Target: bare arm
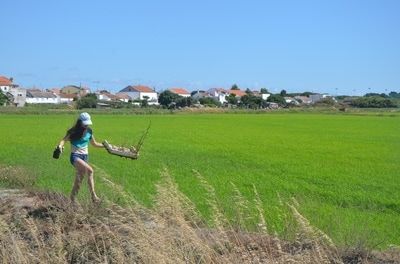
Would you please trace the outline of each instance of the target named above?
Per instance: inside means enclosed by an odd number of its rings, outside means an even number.
[[[68,133],[58,144],[58,147],[61,149],[65,148],[64,147],[65,142],[70,140],[69,137]]]
[[[94,136],[92,136],[91,141],[90,140],[92,146],[99,148],[104,148],[103,144],[99,143],[95,140]]]

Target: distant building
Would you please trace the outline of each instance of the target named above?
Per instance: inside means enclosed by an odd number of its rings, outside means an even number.
[[[59,96],[59,102],[63,104],[71,104],[74,100],[78,98],[78,95],[74,94],[62,94],[62,92]]]
[[[270,93],[260,93],[260,95],[263,100],[267,100],[271,95]]]
[[[211,97],[218,101],[222,104],[223,104],[227,102],[226,98],[228,95],[228,91],[222,88],[212,88],[207,91],[207,92]]]
[[[90,94],[90,89],[87,87],[83,87],[72,85],[67,85],[69,86],[64,86],[60,91],[61,94],[74,94],[79,96],[79,97],[87,95],[89,92]]]
[[[130,99],[129,95],[122,93],[118,93],[114,96],[116,96],[117,100],[119,100],[119,101],[128,103],[131,98]]]
[[[284,97],[285,101],[287,104],[297,105],[301,104],[296,100],[294,99],[296,98],[290,97]]]
[[[136,85],[138,86],[128,86],[121,90],[118,94],[118,95],[125,94],[129,96],[132,100],[143,100],[147,99],[147,100],[150,105],[158,105],[158,97],[157,92],[156,92],[152,89],[150,87],[141,85]]]
[[[312,103],[312,99],[306,96],[295,96],[294,99],[296,99],[299,103],[304,104],[306,104],[307,105]]]
[[[26,93],[26,103],[35,104],[56,104],[60,103],[59,97],[54,94],[50,92],[46,92],[35,89],[28,89]]]
[[[95,93],[98,100],[103,101],[116,101],[117,99],[116,95],[114,95],[109,92],[105,90],[100,91]]]
[[[0,76],[0,88],[3,93],[7,93],[12,88],[17,87],[17,85],[13,84],[13,78],[9,78],[2,76]]]
[[[227,91],[228,93],[229,94],[233,94],[237,97],[239,98],[247,94],[243,91],[241,90],[231,90]]]
[[[335,98],[332,96],[328,94],[323,94],[315,93],[317,94],[312,94],[309,96],[313,104],[314,103],[315,103],[323,99],[328,98],[332,98],[336,103],[336,98]]]
[[[190,94],[186,89],[182,88],[170,88],[172,89],[167,89],[171,92],[180,96],[185,97],[190,97]]]
[[[81,90],[81,88],[77,86],[73,85],[67,85],[69,86],[64,86],[64,87],[60,89],[60,93],[65,94],[79,94]]]
[[[10,89],[8,93],[9,94],[12,96],[12,101],[13,105],[18,107],[22,107],[25,105],[26,101],[26,89],[21,88],[17,87],[14,87]]]
[[[45,91],[50,92],[56,95],[60,95],[61,91],[61,89],[59,88],[50,88],[52,89],[48,89]]]
[[[320,101],[328,95],[326,94],[314,93],[316,94],[310,94],[311,103],[315,103],[319,101]]]
[[[202,98],[210,97],[210,96],[207,92],[202,90],[200,90],[192,92],[191,96],[194,100],[198,100]]]
[[[25,104],[26,94],[26,90],[22,88],[19,88],[18,85],[14,84],[13,82],[13,78],[9,78],[2,76],[0,76],[0,90],[8,97],[10,104],[11,104],[18,107],[23,107]]]

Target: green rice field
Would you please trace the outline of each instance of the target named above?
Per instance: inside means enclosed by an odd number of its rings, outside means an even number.
[[[207,218],[208,209],[204,191],[192,170],[198,171],[214,187],[221,206],[229,217],[233,217],[233,183],[252,204],[254,198],[253,185],[256,187],[264,206],[268,227],[282,233],[282,207],[294,197],[299,204],[299,210],[313,224],[325,232],[339,244],[353,244],[365,241],[378,248],[385,248],[391,245],[400,245],[400,115],[363,115],[300,113],[276,113],[272,114],[187,114],[165,115],[120,115],[92,114],[95,139],[100,142],[106,138],[111,144],[132,145],[137,141],[150,121],[152,125],[138,160],[134,161],[112,156],[102,149],[90,148],[90,163],[94,164],[97,193],[118,202],[118,195],[96,176],[100,171],[146,205],[151,207],[156,184],[160,178],[160,172],[166,168],[178,184],[179,188],[194,202],[203,216]],[[52,151],[65,132],[75,121],[76,115],[67,114],[41,115],[22,115],[9,114],[0,116],[0,165],[8,165],[26,168],[27,172],[37,177],[34,186],[53,191],[60,191],[68,195],[71,189],[75,171],[69,162],[69,144],[59,160],[52,159]],[[87,187],[85,182],[79,195],[80,200],[88,199]]]

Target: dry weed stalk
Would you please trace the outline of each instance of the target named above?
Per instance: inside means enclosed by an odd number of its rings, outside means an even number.
[[[0,263],[164,263],[305,263],[342,263],[335,246],[328,236],[311,225],[307,219],[300,214],[295,205],[289,205],[300,228],[296,242],[283,241],[276,235],[269,234],[260,196],[254,186],[254,203],[258,213],[259,232],[251,232],[246,229],[246,220],[251,217],[246,215],[249,203],[232,183],[236,203],[239,227],[233,228],[223,213],[217,200],[214,188],[196,170],[195,173],[201,184],[207,191],[208,202],[213,214],[213,228],[207,227],[192,202],[182,193],[167,170],[161,171],[161,181],[156,185],[155,208],[145,208],[120,186],[112,181],[105,171],[97,167],[98,176],[118,195],[124,198],[128,204],[123,207],[104,198],[102,206],[83,205],[77,208],[71,206],[65,196],[53,193],[13,193],[0,199]]]

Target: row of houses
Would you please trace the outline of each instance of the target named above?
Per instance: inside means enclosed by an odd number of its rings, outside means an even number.
[[[91,92],[88,87],[69,85],[62,88],[56,88],[44,90],[38,89],[24,89],[13,83],[13,79],[0,76],[0,90],[9,97],[9,101],[15,105],[20,107],[25,105],[25,103],[34,104],[69,104]],[[126,87],[114,94],[106,90],[100,90],[95,92],[97,99],[106,103],[112,101],[131,102],[135,102],[143,100],[147,101],[149,105],[158,105],[158,98],[159,94],[153,89],[147,86],[141,85],[131,85]],[[220,88],[212,88],[206,91],[200,90],[190,92],[183,88],[170,88],[169,91],[183,97],[192,97],[195,101],[204,98],[212,98],[223,104],[227,103],[227,97],[233,95],[240,100],[242,96],[246,95],[246,91]],[[286,103],[299,104],[312,104],[326,97],[328,95],[316,94],[308,96],[285,97]],[[261,97],[264,101],[272,94],[258,91],[251,91],[253,95]]]

